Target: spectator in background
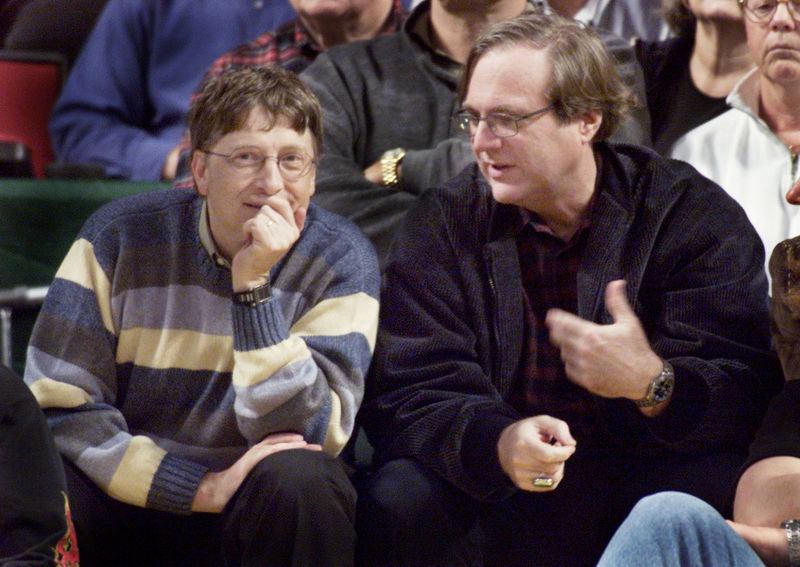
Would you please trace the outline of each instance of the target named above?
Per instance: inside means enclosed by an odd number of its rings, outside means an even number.
[[[754,65],[747,44],[741,9],[731,0],[668,0],[667,19],[678,36],[659,42],[636,41],[634,47],[644,72],[647,101],[651,119],[651,131],[654,149],[663,155],[669,156],[674,142],[684,134],[729,109],[725,99],[735,85]]]
[[[297,13],[297,18],[272,31],[263,34],[219,57],[207,71],[204,80],[217,75],[230,66],[257,66],[278,65],[299,74],[323,51],[336,45],[369,38],[398,31],[407,15],[401,0],[289,0]],[[187,133],[181,141],[179,165],[175,181],[175,187],[189,187],[192,183],[189,164],[191,144]]]
[[[42,412],[35,399],[20,377],[4,366],[0,366],[0,565],[27,567],[79,567],[79,557],[74,528],[70,519],[63,466]]]
[[[184,130],[190,96],[210,63],[221,54],[268,29],[272,29],[294,17],[293,9],[285,0],[111,0],[106,5],[72,69],[51,117],[50,129],[57,160],[65,162],[101,166],[109,177],[151,181],[174,178],[178,158],[177,145]]]
[[[580,21],[592,28],[598,30],[603,29],[626,39],[639,38],[649,41],[654,41],[666,38],[669,30],[660,10],[660,0],[537,0],[537,2],[552,9],[557,14]]]
[[[743,13],[747,42],[755,67],[739,81],[727,99],[731,108],[716,118],[694,129],[676,141],[671,156],[691,163],[702,174],[717,182],[743,207],[760,236],[767,251],[774,249],[778,242],[800,233],[800,209],[790,202],[792,187],[800,178],[797,162],[800,149],[800,1],[740,0],[739,4]]]
[[[441,187],[426,192],[412,208],[392,248],[384,274],[379,336],[360,419],[375,448],[377,469],[359,492],[357,526],[366,565],[453,565],[458,550],[479,548],[483,565],[593,567],[616,528],[642,495],[669,488],[686,490],[722,509],[769,398],[781,385],[780,371],[770,347],[763,255],[758,237],[733,199],[691,167],[636,146],[604,143],[631,104],[631,95],[596,35],[574,21],[532,14],[494,25],[473,47],[461,85],[457,123],[469,131],[477,161]]]
[[[44,409],[65,464],[69,494],[84,567],[307,565],[351,566],[353,561],[355,492],[337,455],[348,440],[362,395],[377,326],[379,273],[374,251],[355,226],[309,203],[314,187],[315,165],[320,146],[320,108],[314,96],[296,75],[278,67],[230,70],[209,82],[194,102],[189,116],[194,151],[192,165],[197,190],[151,192],[109,203],[86,222],[51,284],[30,340],[25,378]]]
[[[510,19],[536,7],[524,0],[425,0],[414,9],[399,33],[338,47],[321,54],[301,76],[318,96],[323,109],[324,129],[323,153],[318,171],[316,203],[354,220],[373,242],[383,263],[391,240],[405,213],[421,192],[450,178],[474,160],[468,139],[453,126],[451,118],[457,107],[457,85],[463,64],[474,40],[490,23]],[[615,58],[622,77],[644,102],[642,73],[629,45],[620,38],[602,32],[604,42]],[[615,134],[615,140],[649,143],[649,120],[645,106]]]

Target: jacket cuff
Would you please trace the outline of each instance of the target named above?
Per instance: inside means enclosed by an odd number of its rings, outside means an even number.
[[[699,417],[704,413],[700,408],[706,408],[709,403],[709,394],[707,384],[701,379],[689,372],[681,372],[680,367],[675,367],[675,385],[673,395],[663,413],[653,418],[642,417],[647,420],[651,433],[657,438],[670,443],[677,442],[684,438],[697,427]]]
[[[509,489],[513,489],[514,485],[505,473],[500,465],[497,447],[500,436],[504,429],[516,421],[513,417],[488,411],[476,414],[464,433],[461,456],[463,465],[468,474],[480,483],[495,489],[504,486]]]

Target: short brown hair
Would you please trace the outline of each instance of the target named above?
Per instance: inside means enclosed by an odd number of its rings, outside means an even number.
[[[309,130],[311,134],[316,158],[321,151],[322,135],[322,125],[320,105],[315,95],[293,72],[277,67],[232,66],[206,81],[201,92],[193,101],[189,109],[188,120],[192,150],[207,150],[225,135],[244,127],[252,110],[260,106],[272,117],[271,127],[282,117],[287,119],[291,128],[301,134]]]
[[[598,35],[578,22],[555,15],[545,15],[527,11],[521,16],[492,25],[473,45],[464,68],[459,88],[459,104],[464,101],[475,66],[482,56],[495,49],[516,46],[526,46],[547,51],[552,65],[552,78],[545,94],[554,107],[554,112],[560,123],[570,123],[574,117],[592,111],[599,111],[602,115],[602,123],[594,139],[599,141],[608,138],[627,117],[631,109],[637,105],[636,97],[620,77],[615,64]]]

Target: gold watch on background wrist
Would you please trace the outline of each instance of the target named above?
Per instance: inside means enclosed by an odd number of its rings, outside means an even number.
[[[380,160],[382,173],[382,185],[390,187],[397,185],[399,182],[398,168],[406,153],[406,150],[402,148],[395,148],[387,151],[382,155]]]

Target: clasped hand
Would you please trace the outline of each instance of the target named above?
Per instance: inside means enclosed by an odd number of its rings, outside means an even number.
[[[267,282],[271,268],[280,260],[297,240],[303,227],[307,211],[303,207],[293,211],[289,201],[283,196],[278,194],[269,196],[265,203],[254,217],[244,223],[242,229],[244,238],[242,246],[233,258],[231,268],[234,291],[247,291]]]
[[[564,421],[545,415],[540,415],[517,421],[504,429],[498,442],[498,457],[503,470],[516,486],[524,490],[541,492],[555,489],[563,478],[566,460],[575,452],[576,444],[570,433],[568,426]],[[536,479],[542,477],[553,480],[548,486],[540,487],[535,484]]]

